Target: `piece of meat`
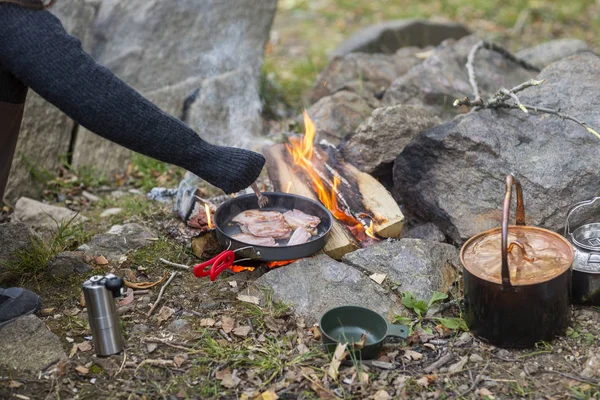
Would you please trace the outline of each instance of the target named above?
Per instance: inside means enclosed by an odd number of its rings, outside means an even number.
[[[244,233],[240,233],[232,236],[234,239],[246,244],[262,246],[269,246],[274,247],[278,245],[272,237],[257,237],[253,235]]]
[[[296,245],[302,244],[307,242],[311,237],[311,233],[301,226],[302,227],[299,227],[295,230],[287,244],[287,246]]]
[[[242,225],[248,225],[256,223],[271,222],[283,221],[285,220],[282,213],[275,211],[248,210],[247,210],[235,216],[231,221],[238,223]]]
[[[262,237],[270,237],[276,239],[285,239],[290,237],[292,230],[286,222],[282,219],[281,221],[272,221],[264,222],[252,223],[245,225],[245,227],[249,233],[255,236]]]
[[[310,215],[296,209],[288,211],[283,214],[283,216],[288,225],[293,229],[297,229],[299,227],[304,227],[309,232],[313,235],[317,234],[316,228],[321,223],[321,219],[315,216]]]

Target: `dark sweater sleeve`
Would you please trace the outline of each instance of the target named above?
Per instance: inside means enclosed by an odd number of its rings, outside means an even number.
[[[260,173],[265,161],[261,154],[242,149],[212,145],[201,139],[198,134],[178,119],[164,112],[146,99],[83,51],[79,40],[66,32],[59,20],[48,11],[37,11],[3,3],[0,7],[0,65],[44,98],[53,104],[78,123],[96,134],[130,149],[162,161],[180,166],[192,172],[228,193],[239,191],[251,185]]]

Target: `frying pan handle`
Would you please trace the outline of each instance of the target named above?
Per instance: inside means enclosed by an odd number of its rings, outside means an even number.
[[[405,339],[407,338],[409,334],[409,330],[408,326],[404,325],[390,324],[388,322],[388,332],[387,337],[393,337]]]
[[[506,192],[503,209],[502,232],[502,238],[501,255],[502,263],[501,268],[502,284],[504,288],[511,288],[508,260],[508,230],[512,192],[512,187],[515,186],[517,195],[516,225],[525,225],[525,215],[522,188],[520,182],[510,173],[506,178]]]

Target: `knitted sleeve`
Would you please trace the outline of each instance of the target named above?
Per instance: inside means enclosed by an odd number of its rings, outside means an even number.
[[[0,65],[44,98],[53,104],[78,123],[96,134],[130,149],[162,161],[180,166],[192,172],[229,194],[244,189],[254,182],[260,173],[265,161],[262,155],[247,150],[213,145],[201,139],[197,133],[179,120],[164,112],[150,102],[83,51],[79,40],[66,32],[59,20],[47,11],[36,11],[8,4],[0,4]]]

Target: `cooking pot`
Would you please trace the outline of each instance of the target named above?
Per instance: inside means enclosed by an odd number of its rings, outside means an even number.
[[[600,306],[600,223],[591,223],[583,225],[575,229],[571,232],[570,218],[574,212],[584,207],[591,207],[600,197],[578,203],[569,210],[566,218],[564,236],[570,241],[573,246],[574,252],[574,257],[572,279],[572,299],[573,303]]]
[[[472,332],[481,339],[499,347],[529,347],[542,340],[548,341],[565,333],[568,324],[570,312],[571,267],[574,255],[572,248],[568,241],[558,234],[542,228],[525,226],[525,213],[521,185],[511,174],[506,177],[506,193],[504,201],[502,227],[483,232],[469,239],[461,249],[460,258],[464,268],[465,321]],[[517,193],[516,225],[508,225],[513,185]]]

